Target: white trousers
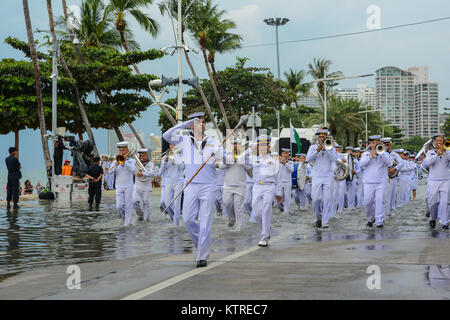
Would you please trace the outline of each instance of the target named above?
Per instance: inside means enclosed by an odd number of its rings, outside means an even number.
[[[308,199],[311,203],[310,199],[311,191],[311,184],[307,183],[304,187],[303,190],[295,189],[292,190],[292,195],[296,203],[302,211],[306,208],[307,203]]]
[[[375,222],[377,226],[384,224],[384,204],[383,206],[384,197],[385,183],[376,183],[372,184],[366,183],[364,185],[364,204],[367,217],[369,222]]]
[[[398,178],[392,178],[391,180],[390,178],[386,185],[385,210],[387,216],[390,216],[392,211],[395,210],[396,206],[396,193],[398,181]]]
[[[244,202],[244,207],[250,217],[252,213],[252,197],[253,183],[247,183],[246,186],[246,190]]]
[[[291,194],[292,188],[292,184],[291,182],[285,183],[287,182],[280,182],[277,186],[278,190],[276,191],[277,195],[281,196],[283,203],[283,212],[288,213],[290,212]]]
[[[227,216],[226,210],[223,204],[223,186],[217,186],[217,190],[215,202],[216,209],[217,211],[222,213],[222,216]]]
[[[165,207],[167,207],[173,199],[179,193],[183,186],[182,182],[181,182],[177,184],[169,184],[165,186],[164,191],[164,201]],[[168,212],[170,217],[174,224],[174,225],[178,226],[179,224],[180,215],[181,209],[181,199],[182,195],[180,195],[173,203],[169,209],[166,211]]]
[[[364,190],[362,178],[361,176],[358,180],[357,184],[356,195],[356,200],[357,204],[356,204],[358,208],[362,208],[363,207],[364,199],[363,189]]]
[[[131,222],[132,215],[133,201],[133,187],[129,187],[131,188],[124,188],[116,189],[116,208],[118,213],[124,224],[124,226],[128,226]]]
[[[439,213],[441,221],[444,225],[449,223],[448,210],[448,198],[450,182],[449,180],[444,180],[442,181],[428,181],[427,190],[427,197],[428,205],[430,213],[430,221],[435,221],[437,218]]]
[[[151,202],[151,196],[152,190],[140,190],[134,189],[134,207],[137,214],[139,216],[145,220],[146,221],[147,221],[150,215],[151,211],[150,200]],[[141,201],[143,205],[143,211],[141,208]]]
[[[183,214],[183,220],[186,227],[197,250],[196,261],[207,260],[210,252],[211,228],[214,212],[214,203],[216,199],[217,187],[215,184],[207,184],[191,183],[184,189]]]
[[[268,240],[270,236],[270,231],[272,211],[273,197],[275,190],[275,184],[268,184],[264,185],[254,184],[253,188],[252,209],[253,207],[252,214],[250,221],[259,223],[262,227],[261,234],[262,239]]]
[[[313,177],[312,180],[312,192],[311,190],[312,203],[317,220],[321,220],[323,226],[327,226],[332,212],[332,188],[334,177],[332,176],[330,177]]]
[[[356,208],[355,207],[356,195],[356,182],[355,178],[351,181],[346,181],[347,193],[346,191],[347,203],[347,208],[352,209]]]
[[[114,174],[112,173],[105,173],[105,180],[109,190],[112,190],[114,187]]]
[[[246,190],[246,186],[223,186],[223,198],[224,206],[228,215],[229,222],[234,225],[237,221],[237,226],[243,225],[244,205],[244,199]]]
[[[336,196],[337,195],[336,201],[337,209],[337,213],[341,213],[343,211],[345,199],[345,195],[347,190],[347,184],[345,179],[340,181],[336,180],[335,179],[335,184],[338,184]]]

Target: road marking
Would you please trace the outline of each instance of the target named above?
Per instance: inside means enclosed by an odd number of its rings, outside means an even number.
[[[210,263],[207,267],[197,268],[195,269],[176,276],[159,283],[152,286],[129,295],[125,297],[121,298],[121,300],[138,300],[175,284],[202,273],[208,271],[221,265],[253,252],[257,250],[262,248],[258,246],[254,246],[244,250],[220,259],[216,262]],[[272,239],[271,243],[278,241],[295,233],[293,230],[283,235],[278,236]]]

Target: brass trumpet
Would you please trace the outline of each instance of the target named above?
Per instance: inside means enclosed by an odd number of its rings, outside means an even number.
[[[450,151],[450,139],[446,139],[443,143],[443,147],[445,151]]]
[[[124,156],[119,154],[119,155],[116,156],[116,160],[118,165],[124,164],[124,163],[129,156],[132,150],[129,150]]]
[[[380,142],[381,143],[377,143],[374,148],[376,153],[379,155],[380,155],[386,152],[387,150],[387,148],[384,143]]]
[[[322,141],[321,144],[323,147],[323,149],[327,151],[330,150],[334,147],[335,143],[334,139],[330,136],[326,136]]]

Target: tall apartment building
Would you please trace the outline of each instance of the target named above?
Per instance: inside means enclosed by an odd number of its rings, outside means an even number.
[[[340,88],[336,90],[336,95],[345,99],[355,99],[367,104],[367,106],[374,108],[376,107],[376,92],[375,88],[368,87],[366,84],[359,83],[357,88]]]
[[[377,109],[380,110],[383,120],[387,121],[400,127],[407,138],[417,135],[423,137],[429,137],[439,131],[439,105],[438,101],[439,85],[435,82],[429,82],[429,70],[427,66],[409,67],[407,72],[396,67],[385,67],[377,70],[376,84],[377,100]]]
[[[415,85],[415,121],[414,134],[423,137],[430,137],[439,132],[440,123],[439,122],[439,108],[438,97],[439,87],[438,83],[432,82],[426,83],[419,83]]]
[[[299,105],[303,105],[309,107],[320,108],[322,107],[322,103],[321,99],[318,94],[317,91],[311,91],[308,95],[302,96],[299,97],[298,103]]]
[[[414,76],[411,72],[403,70],[397,67],[387,66],[376,71],[376,109],[380,111],[382,119],[396,126],[401,129],[407,139],[414,135],[415,123],[415,99]]]

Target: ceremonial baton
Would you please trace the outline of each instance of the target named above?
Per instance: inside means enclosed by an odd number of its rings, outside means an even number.
[[[206,164],[215,154],[215,152],[213,152],[208,158],[200,167],[189,180],[186,184],[172,200],[163,212],[163,214],[167,214],[166,213],[174,201],[181,195],[184,190],[192,181],[200,171]],[[248,120],[248,116],[242,116],[239,122],[229,135],[225,137],[223,141],[221,143],[222,146],[230,136],[234,134],[236,130],[240,128],[242,125],[246,124]]]

